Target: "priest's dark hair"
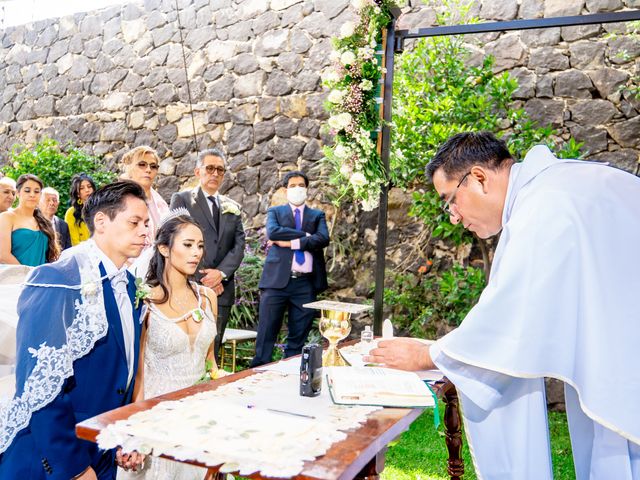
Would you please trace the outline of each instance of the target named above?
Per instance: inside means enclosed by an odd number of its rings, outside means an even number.
[[[427,174],[431,180],[436,170],[441,169],[448,180],[464,174],[474,165],[483,165],[495,170],[512,163],[512,157],[505,142],[488,131],[481,132],[466,132],[457,134],[449,138],[439,149],[426,168]]]
[[[170,292],[165,275],[166,263],[167,259],[161,254],[159,246],[167,246],[170,252],[173,247],[177,234],[188,225],[194,225],[202,232],[200,225],[189,215],[184,214],[172,217],[165,221],[156,232],[154,251],[150,261],[146,281],[150,287],[155,287],[160,286],[163,293],[161,298],[154,299],[150,299],[151,302],[161,304],[167,302],[170,298]],[[192,278],[186,277],[185,280],[188,286],[191,290],[197,299],[197,294],[191,282]]]
[[[113,220],[117,214],[125,210],[126,206],[126,197],[130,196],[136,198],[140,199],[146,203],[147,199],[143,188],[138,184],[132,181],[126,180],[121,180],[104,186],[96,190],[88,199],[84,205],[82,213],[85,222],[92,236],[95,228],[94,220],[95,216],[99,211],[105,213],[109,219]]]
[[[289,179],[299,177],[303,178],[305,183],[305,187],[308,187],[309,183],[308,176],[307,178],[306,174],[301,171],[289,171],[284,177],[282,181],[282,185],[286,188],[288,187]]]

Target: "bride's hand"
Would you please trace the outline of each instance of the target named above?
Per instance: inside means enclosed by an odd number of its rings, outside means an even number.
[[[210,371],[210,375],[211,379],[218,379],[228,375],[230,375],[230,373],[220,368],[216,368],[218,369],[212,370]]]

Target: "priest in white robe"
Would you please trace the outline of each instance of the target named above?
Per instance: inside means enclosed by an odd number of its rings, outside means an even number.
[[[370,359],[394,368],[411,369],[439,368],[457,386],[467,435],[479,479],[548,480],[552,475],[544,382],[545,376],[563,381],[577,479],[640,480],[640,209],[640,178],[603,164],[556,158],[546,146],[535,146],[520,164],[513,160],[504,143],[489,133],[465,133],[449,138],[426,168],[453,223],[460,223],[483,239],[501,233],[487,286],[461,326],[428,347],[410,338],[381,342]]]

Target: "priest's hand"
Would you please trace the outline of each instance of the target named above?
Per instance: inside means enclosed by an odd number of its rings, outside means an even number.
[[[418,370],[427,370],[436,368],[431,359],[429,351],[429,345],[423,343],[417,340],[409,338],[397,338],[390,340],[379,340],[377,348],[371,350],[368,356],[364,356],[364,361],[374,363],[380,364],[385,367],[403,370],[413,371]]]
[[[215,287],[221,284],[223,278],[222,271],[215,269],[208,268],[200,270],[200,273],[203,273],[204,275],[201,280],[201,283],[205,286],[214,290],[215,292]]]

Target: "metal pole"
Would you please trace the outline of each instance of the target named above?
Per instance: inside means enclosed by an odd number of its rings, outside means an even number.
[[[405,39],[430,37],[437,36],[471,34],[506,31],[534,29],[556,27],[587,25],[640,20],[640,10],[629,10],[626,11],[585,15],[556,17],[533,19],[522,19],[509,21],[459,25],[430,27],[396,31],[396,35],[401,46]]]
[[[383,122],[381,130],[381,148],[380,153],[382,165],[388,181],[382,186],[379,202],[377,228],[378,226],[376,257],[375,288],[374,299],[374,335],[382,335],[386,250],[387,236],[388,194],[390,186],[389,178],[390,124],[392,117],[392,100],[394,67],[395,23],[401,12],[399,9],[392,9],[393,18],[386,29],[386,41],[384,45],[384,66],[386,71],[383,75],[384,80],[383,87],[383,99],[382,110]]]

